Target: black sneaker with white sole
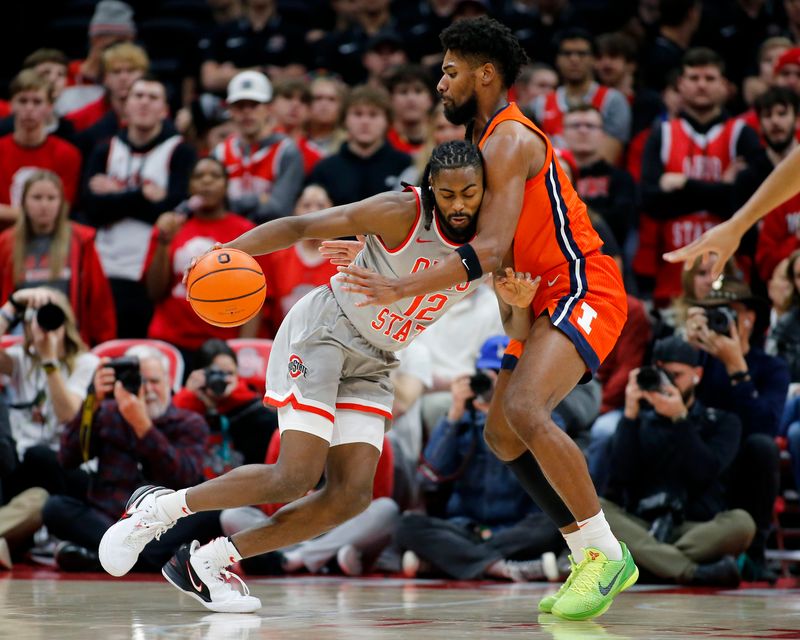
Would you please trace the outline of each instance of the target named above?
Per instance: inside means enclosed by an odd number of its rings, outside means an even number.
[[[253,613],[262,607],[259,599],[249,595],[249,590],[241,578],[215,562],[210,553],[203,553],[198,541],[193,541],[191,545],[185,544],[181,546],[173,557],[162,567],[162,575],[174,586],[184,593],[194,598],[211,611],[226,613]],[[243,588],[243,592],[234,589],[229,581],[232,577],[238,580]]]

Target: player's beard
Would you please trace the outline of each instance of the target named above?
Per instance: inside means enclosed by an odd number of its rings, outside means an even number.
[[[446,218],[436,210],[435,214],[439,217],[440,226],[444,230],[446,237],[452,241],[459,243],[464,243],[469,241],[475,236],[477,227],[477,215],[473,215],[470,221],[465,227],[458,228],[452,227]]]
[[[444,106],[444,114],[447,120],[453,124],[458,125],[465,125],[471,122],[477,114],[477,96],[474,94],[461,105]]]

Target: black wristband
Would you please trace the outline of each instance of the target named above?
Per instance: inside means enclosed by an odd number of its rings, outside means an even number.
[[[481,278],[483,274],[482,268],[480,262],[476,253],[470,244],[468,243],[457,247],[456,252],[460,255],[462,264],[465,268],[468,276],[468,281],[472,281]]]

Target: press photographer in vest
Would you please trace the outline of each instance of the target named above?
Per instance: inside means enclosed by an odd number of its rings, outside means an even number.
[[[152,309],[141,280],[153,225],[160,214],[172,209],[185,198],[190,173],[195,161],[195,153],[176,132],[168,116],[166,89],[162,83],[148,75],[133,83],[125,104],[127,127],[108,142],[96,147],[87,164],[84,206],[90,224],[98,228],[96,246],[104,270],[111,284],[117,315],[118,337],[145,337]]]

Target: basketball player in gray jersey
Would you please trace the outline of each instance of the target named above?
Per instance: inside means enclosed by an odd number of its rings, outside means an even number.
[[[359,296],[344,289],[337,275],[330,283],[309,293],[290,310],[276,336],[269,361],[265,402],[277,407],[281,437],[280,457],[275,465],[245,465],[201,485],[177,491],[153,486],[142,487],[130,498],[124,516],[106,532],[99,548],[102,565],[112,575],[122,576],[132,568],[145,545],[172,526],[178,518],[197,512],[266,503],[288,503],[264,525],[200,546],[197,542],[181,547],[162,571],[169,582],[215,612],[253,612],[261,607],[259,599],[230,587],[227,567],[243,558],[265,553],[317,536],[360,513],[372,500],[373,480],[394,396],[389,374],[396,365],[395,352],[407,345],[451,306],[479,285],[476,281],[382,307],[359,305]],[[462,140],[436,146],[423,176],[422,187],[381,194],[362,201],[296,217],[290,217],[264,223],[221,248],[236,248],[257,256],[284,248],[304,238],[333,238],[363,234],[368,238],[355,264],[395,278],[428,268],[474,237],[484,187],[482,159],[478,148]],[[307,495],[325,473],[325,485],[320,491]]]

